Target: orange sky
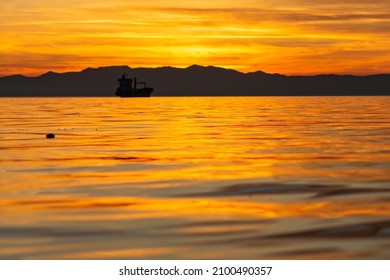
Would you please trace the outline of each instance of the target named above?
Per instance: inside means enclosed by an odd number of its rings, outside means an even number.
[[[147,0],[137,1],[125,0],[95,1],[55,0],[0,0],[0,74],[5,75],[19,73],[27,75],[38,75],[51,70],[58,72],[76,71],[89,67],[116,65],[128,65],[132,67],[154,67],[166,65],[180,67],[186,67],[193,64],[222,66],[245,72],[260,70],[271,73],[295,74],[342,73],[357,74],[390,73],[390,0],[384,0],[272,0],[219,0],[209,1],[191,0],[183,1],[161,0]]]

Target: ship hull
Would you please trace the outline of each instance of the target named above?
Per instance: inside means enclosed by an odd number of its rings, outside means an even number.
[[[120,90],[120,88],[118,88],[115,94],[118,96],[123,97],[150,97],[152,92],[153,92],[153,88],[150,88],[146,87],[144,88],[133,90]]]

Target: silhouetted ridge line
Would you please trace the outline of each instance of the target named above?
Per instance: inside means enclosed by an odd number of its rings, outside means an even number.
[[[116,79],[125,73],[130,76],[138,77],[148,82],[155,90],[153,96],[266,96],[323,95],[390,95],[390,74],[379,74],[363,76],[325,74],[313,76],[289,76],[278,74],[270,74],[260,71],[251,72],[246,74],[235,70],[212,66],[192,65],[186,68],[178,68],[167,66],[155,68],[131,68],[127,66],[113,66],[94,68],[87,68],[79,72],[58,73],[50,71],[37,77],[28,77],[21,75],[4,76],[0,78],[0,96],[114,96],[116,85]]]

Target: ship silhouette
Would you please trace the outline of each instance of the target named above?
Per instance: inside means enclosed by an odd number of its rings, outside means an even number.
[[[119,83],[119,87],[116,89],[115,93],[117,96],[124,97],[150,97],[152,92],[153,92],[153,88],[149,87],[146,86],[146,83],[139,80],[135,77],[133,79],[129,78],[126,77],[126,74],[123,74],[121,78],[117,79]],[[137,86],[141,85],[141,87]]]

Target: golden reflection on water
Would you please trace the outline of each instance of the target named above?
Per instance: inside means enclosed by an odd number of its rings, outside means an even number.
[[[0,201],[0,207],[4,207],[4,213],[8,212],[13,212],[63,210],[77,210],[82,209],[89,210],[110,208],[122,212],[118,218],[147,218],[162,217],[167,218],[174,217],[188,217],[192,219],[202,215],[212,216],[216,219],[222,218],[226,215],[231,215],[254,218],[316,217],[325,218],[339,218],[347,216],[359,215],[386,216],[390,215],[390,205],[388,201],[367,203],[366,199],[354,200],[320,201],[314,201],[295,203],[277,203],[212,199],[142,199],[134,197],[113,197],[109,198],[85,198],[77,200],[73,199],[65,200],[34,200],[30,201],[26,200],[20,201],[11,200],[5,201]],[[87,216],[88,220],[94,217]],[[110,214],[110,218],[116,218]]]
[[[232,259],[265,258],[299,259],[304,258],[345,258],[388,259],[390,255],[385,248],[390,246],[390,117],[388,111],[389,97],[351,97],[237,98],[195,98],[178,98],[121,99],[117,98],[50,98],[2,99],[5,106],[1,116],[0,139],[1,144],[0,167],[0,221],[0,258],[23,259],[165,258],[176,259],[228,258]],[[56,139],[45,139],[45,133],[56,133]]]

